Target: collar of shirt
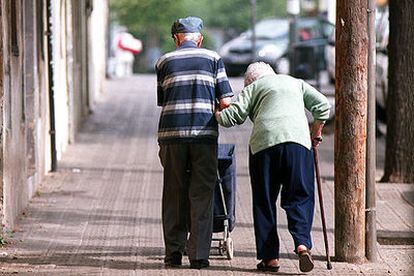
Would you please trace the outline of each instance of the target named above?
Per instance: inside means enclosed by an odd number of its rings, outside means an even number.
[[[184,41],[178,48],[178,49],[191,48],[196,48],[197,46],[195,42],[191,41]]]

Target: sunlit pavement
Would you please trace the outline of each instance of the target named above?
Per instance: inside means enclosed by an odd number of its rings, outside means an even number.
[[[49,175],[36,196],[22,217],[18,228],[8,234],[9,244],[0,250],[1,275],[11,274],[64,275],[232,275],[257,274],[251,207],[251,194],[247,163],[250,123],[231,129],[221,129],[220,143],[236,143],[237,179],[236,227],[232,233],[235,247],[235,257],[230,262],[213,248],[211,252],[211,267],[205,270],[190,270],[188,259],[184,258],[183,269],[165,269],[163,263],[163,245],[161,223],[161,212],[162,170],[158,160],[156,134],[159,110],[156,106],[156,80],[154,75],[139,75],[126,79],[109,80],[106,86],[106,92],[96,104],[94,112],[85,124],[77,139],[77,143],[70,146],[59,164],[59,171]],[[354,265],[334,262],[332,271],[326,270],[325,255],[319,208],[317,208],[314,220],[313,235],[314,247],[312,251],[317,264],[312,275],[413,275],[413,259],[414,245],[409,245],[380,245],[379,263]],[[403,233],[410,235],[413,230],[413,189],[410,185],[396,184],[378,184],[378,226],[382,234]],[[321,165],[330,247],[333,253],[333,126],[328,122],[325,138],[320,150]],[[295,275],[299,273],[297,258],[293,252],[293,242],[287,230],[286,217],[280,209],[278,215],[281,244],[281,267],[278,275]],[[380,176],[384,155],[384,142],[381,138],[378,142],[378,176]],[[234,91],[240,91],[243,83],[242,78],[231,79]],[[332,95],[332,87],[326,86],[327,91]]]

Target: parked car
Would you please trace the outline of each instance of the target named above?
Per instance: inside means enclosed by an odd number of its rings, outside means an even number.
[[[253,33],[250,29],[234,39],[226,43],[220,48],[219,53],[223,60],[226,67],[227,73],[230,76],[235,76],[244,73],[250,63],[257,61],[263,61],[270,64],[277,72],[287,71],[287,69],[281,67],[286,65],[287,60],[286,57],[289,41],[289,23],[287,19],[279,19],[274,18],[260,21],[256,24],[256,50],[253,54],[251,38]]]
[[[327,72],[331,83],[335,83],[335,30],[334,30],[329,37],[327,46],[325,48],[325,57],[327,68]]]
[[[388,58],[387,51],[389,32],[388,7],[377,9],[376,14],[376,90],[377,118],[384,122],[385,122],[386,104],[388,85]],[[325,56],[327,63],[327,69],[329,77],[333,84],[335,81],[335,34],[333,31],[328,40],[328,44],[325,50]]]
[[[386,122],[386,106],[388,87],[388,52],[387,50],[389,38],[389,30],[388,7],[386,7],[378,11],[377,10],[376,29],[376,92],[377,116],[381,121]]]
[[[290,74],[296,77],[304,79],[316,79],[319,84],[319,72],[326,69],[325,54],[325,48],[328,42],[328,38],[334,28],[333,24],[323,19],[315,18],[298,18],[296,26],[296,35],[294,40],[289,49],[290,53],[289,54],[290,57],[289,62],[291,69]]]
[[[256,24],[256,51],[253,52],[251,39],[253,31],[249,30],[232,40],[224,44],[219,51],[225,64],[228,75],[233,76],[244,73],[248,65],[255,61],[262,61],[271,65],[276,72],[285,74],[289,73],[289,62],[288,58],[289,44],[289,20],[285,18],[273,18],[260,21]],[[298,45],[322,39],[326,42],[328,32],[326,26],[331,27],[332,24],[328,24],[316,17],[310,18],[298,18],[296,22],[296,31],[295,40],[291,43]],[[324,59],[323,53],[321,58]],[[332,31],[329,28],[329,33]]]

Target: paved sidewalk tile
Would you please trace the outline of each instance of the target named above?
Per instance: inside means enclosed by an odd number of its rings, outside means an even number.
[[[49,175],[21,218],[18,228],[8,235],[9,244],[0,250],[0,275],[18,274],[23,275],[251,275],[260,274],[255,269],[256,261],[252,217],[251,193],[247,164],[247,146],[251,125],[247,124],[231,129],[221,129],[220,143],[236,143],[237,171],[237,181],[236,226],[232,234],[235,245],[235,258],[230,261],[219,255],[217,249],[213,248],[211,253],[211,268],[201,271],[189,269],[189,263],[186,257],[182,269],[165,269],[163,265],[163,245],[161,223],[162,170],[158,160],[156,134],[159,110],[156,106],[154,75],[141,75],[124,80],[113,80],[108,82],[106,92],[98,102],[96,109],[82,129],[75,145],[70,145],[59,165],[59,171]],[[311,275],[413,275],[413,245],[401,243],[396,245],[392,242],[379,246],[379,262],[375,264],[368,263],[356,265],[334,262],[332,271],[326,270],[325,254],[319,208],[317,208],[313,227],[314,255],[316,266]],[[401,201],[401,193],[409,198],[413,188],[403,185],[392,188],[382,185],[379,190],[379,226],[384,233],[413,231],[412,203]],[[333,135],[328,134],[321,149],[321,161],[330,248],[333,254]],[[285,215],[279,207],[279,224],[281,244],[281,268],[278,275],[299,275],[298,262],[293,250],[293,242],[288,232]],[[242,79],[232,79],[233,87],[240,89]],[[392,211],[397,205],[398,211]]]

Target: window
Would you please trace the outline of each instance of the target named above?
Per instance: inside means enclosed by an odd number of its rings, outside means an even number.
[[[17,9],[18,1],[11,1],[11,10],[10,14],[11,18],[10,22],[11,32],[11,51],[13,56],[19,56],[19,51],[18,38],[17,29],[18,25],[17,16]]]

